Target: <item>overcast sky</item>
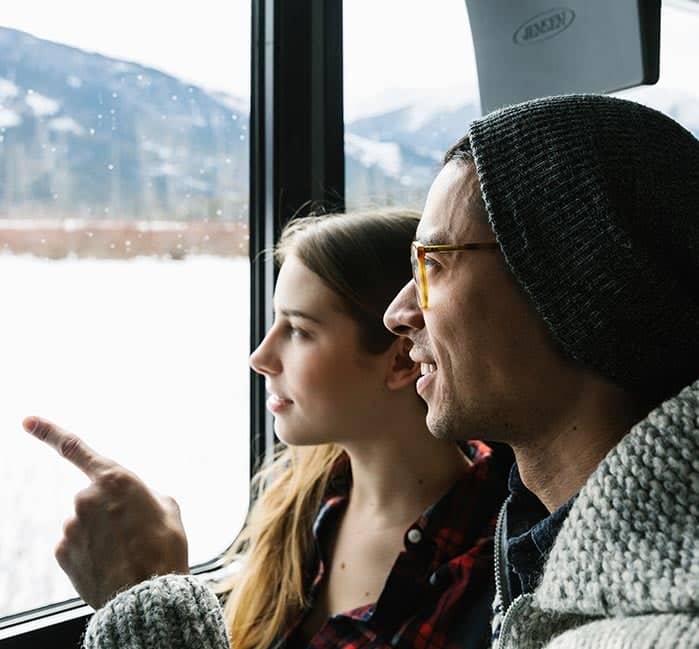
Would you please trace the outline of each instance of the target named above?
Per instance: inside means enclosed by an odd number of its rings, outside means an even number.
[[[197,0],[191,3],[160,0],[123,0],[108,2],[96,0],[22,0],[16,2],[4,1],[0,13],[0,25],[20,29],[41,37],[158,68],[195,84],[245,97],[249,92],[250,0]],[[454,102],[476,98],[477,86],[474,60],[464,0],[345,0],[345,104],[348,119],[373,107],[420,93],[434,98],[450,97]],[[673,7],[663,9],[663,66],[661,70],[662,85],[698,94],[696,63],[699,58],[699,14]]]

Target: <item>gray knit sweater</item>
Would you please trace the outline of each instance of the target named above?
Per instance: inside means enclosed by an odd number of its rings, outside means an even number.
[[[582,489],[554,545],[539,588],[532,594],[518,598],[506,612],[497,649],[699,649],[699,380],[642,420],[606,457]],[[221,611],[214,594],[192,577],[170,575],[152,579],[121,593],[93,615],[84,638],[85,649],[229,649]]]
[[[533,594],[517,597],[504,616],[496,649],[682,649],[699,648],[699,380],[654,411],[634,428],[604,459],[582,489],[560,531],[545,567],[541,584]]]

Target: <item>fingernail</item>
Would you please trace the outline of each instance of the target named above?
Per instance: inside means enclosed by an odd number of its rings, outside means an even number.
[[[26,417],[22,423],[24,428],[26,432],[30,433],[34,433],[38,425],[38,420],[34,417]]]

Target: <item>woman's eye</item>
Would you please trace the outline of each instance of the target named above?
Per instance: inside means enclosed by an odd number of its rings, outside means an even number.
[[[294,338],[304,338],[302,339],[308,338],[308,333],[304,330],[300,328],[293,326],[289,324],[286,328],[287,336]]]

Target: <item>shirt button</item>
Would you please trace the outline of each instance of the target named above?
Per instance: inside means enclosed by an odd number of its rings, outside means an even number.
[[[429,584],[433,586],[436,586],[438,582],[438,578],[436,573],[432,573],[429,578]]]
[[[418,528],[413,528],[408,531],[407,536],[407,540],[412,544],[417,544],[421,542],[422,538],[422,533]]]

